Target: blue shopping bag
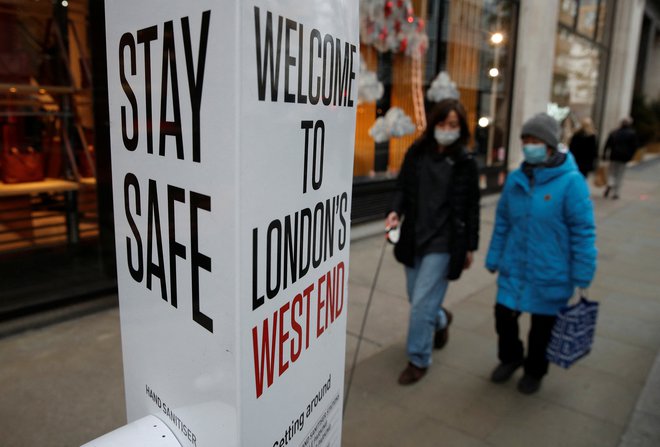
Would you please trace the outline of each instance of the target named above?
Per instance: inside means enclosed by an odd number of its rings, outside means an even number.
[[[598,311],[598,303],[587,299],[582,295],[578,303],[566,306],[560,310],[553,328],[551,338],[546,351],[546,356],[549,361],[562,367],[567,368],[590,352],[593,341]]]

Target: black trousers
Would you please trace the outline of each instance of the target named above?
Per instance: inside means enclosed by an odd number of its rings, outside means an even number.
[[[523,344],[519,337],[519,330],[518,319],[521,313],[500,304],[496,304],[495,313],[496,331],[498,335],[498,357],[502,364],[524,360],[524,370],[527,375],[540,379],[547,373],[549,363],[546,359],[546,350],[556,318],[556,316],[531,314],[531,325],[528,337],[527,357],[524,356]]]

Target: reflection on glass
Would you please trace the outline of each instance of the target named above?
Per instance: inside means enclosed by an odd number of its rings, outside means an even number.
[[[575,18],[577,11],[577,0],[561,0],[559,18],[560,22],[568,26],[573,27],[575,22]]]
[[[596,28],[598,1],[596,0],[581,0],[580,3],[577,27],[577,31],[593,39]]]
[[[598,16],[598,22],[596,40],[601,43],[603,43],[603,40],[606,23],[607,11],[607,0],[600,0],[600,3],[598,7],[599,11]]]
[[[600,59],[600,52],[596,46],[586,40],[566,31],[562,30],[558,34],[552,89],[552,102],[562,107],[570,107],[572,114],[579,116],[591,116],[595,101]]]

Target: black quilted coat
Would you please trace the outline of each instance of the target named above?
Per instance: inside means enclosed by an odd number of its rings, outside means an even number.
[[[450,203],[450,238],[449,243],[450,263],[447,278],[451,280],[458,279],[462,272],[467,252],[477,250],[479,236],[480,196],[477,165],[472,155],[459,145],[449,148],[449,157],[453,162],[452,175],[448,195]],[[425,205],[418,203],[418,184],[421,155],[425,150],[437,150],[436,142],[422,139],[414,143],[407,152],[397,180],[397,190],[394,195],[391,211],[395,211],[403,220],[399,242],[395,245],[394,253],[397,260],[407,266],[414,267],[415,249],[415,221],[418,207]]]

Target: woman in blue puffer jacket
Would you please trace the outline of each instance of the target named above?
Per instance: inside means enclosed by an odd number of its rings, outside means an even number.
[[[526,395],[537,392],[548,369],[545,353],[558,310],[566,304],[573,294],[575,287],[588,288],[596,268],[595,227],[593,209],[587,184],[578,170],[572,155],[558,150],[559,142],[559,126],[555,119],[543,112],[525,122],[521,132],[524,160],[520,168],[512,172],[507,179],[497,207],[496,219],[485,267],[492,272],[499,272],[497,302],[495,309],[496,330],[498,335],[498,357],[501,362],[491,374],[491,381],[498,383],[506,382],[517,368],[524,365],[524,374],[518,383],[518,390]],[[527,357],[524,356],[523,345],[518,335],[518,318],[522,312],[530,312],[531,326],[528,338]]]

